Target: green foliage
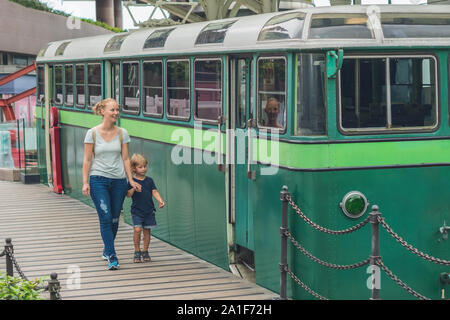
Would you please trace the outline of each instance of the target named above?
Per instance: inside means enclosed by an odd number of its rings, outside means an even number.
[[[37,0],[10,0],[8,1],[14,2],[23,6],[37,10],[39,10],[49,12],[55,14],[61,15],[67,17],[71,16],[71,15],[59,10],[56,10],[49,7],[45,4],[40,2]],[[103,28],[117,33],[125,31],[120,29],[121,28],[112,27],[107,24],[102,22],[98,22],[93,20],[84,18],[80,18],[81,21],[95,25]]]
[[[45,281],[48,277],[41,278],[31,281],[27,281],[20,278],[10,277],[5,272],[0,272],[0,300],[42,300],[44,299],[39,297],[39,296],[43,290],[37,288],[43,286]]]

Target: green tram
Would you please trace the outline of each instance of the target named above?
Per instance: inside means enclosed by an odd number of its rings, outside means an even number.
[[[102,98],[113,97],[121,103],[121,116],[118,124],[131,134],[130,153],[141,152],[151,159],[150,172],[168,206],[157,214],[158,227],[154,232],[155,236],[227,270],[234,264],[242,262],[253,269],[257,284],[279,293],[280,234],[281,214],[280,190],[287,185],[292,198],[311,221],[330,229],[343,230],[364,221],[375,204],[394,231],[419,250],[442,259],[450,258],[450,245],[444,223],[450,224],[450,132],[449,121],[450,7],[437,6],[345,6],[313,8],[142,30],[126,33],[52,42],[42,49],[37,60],[39,105],[36,112],[41,182],[51,185],[54,165],[49,144],[50,110],[56,106],[59,119],[61,170],[62,186],[66,194],[90,204],[82,195],[83,140],[87,129],[98,124],[101,118],[92,114],[91,107]],[[289,244],[288,260],[291,270],[311,289],[330,299],[369,299],[371,295],[367,282],[371,275],[367,268],[336,270],[317,264]],[[371,250],[370,224],[351,234],[339,236],[321,233],[306,223],[290,209],[289,228],[296,240],[315,256],[327,262],[344,265],[367,259]],[[450,267],[431,263],[406,250],[380,226],[380,254],[386,266],[411,288],[432,299],[447,297],[440,275],[450,271]],[[381,299],[415,299],[381,271]],[[288,297],[295,299],[314,298],[288,277]],[[125,220],[130,223],[129,202],[124,205]]]

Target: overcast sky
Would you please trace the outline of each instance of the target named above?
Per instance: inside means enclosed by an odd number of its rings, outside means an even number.
[[[95,1],[57,0],[40,0],[40,2],[47,3],[48,6],[54,9],[63,11],[77,17],[89,18],[96,21],[95,8]],[[130,8],[135,20],[141,22],[146,21],[149,17],[154,7],[146,6],[135,6]],[[123,29],[131,29],[136,28],[133,24],[133,22],[127,9],[123,5]],[[391,4],[421,4],[426,3],[426,0],[391,0]],[[387,4],[389,0],[362,0],[362,4]],[[329,6],[330,4],[329,0],[313,0],[316,6]],[[163,18],[162,14],[158,9],[154,16],[156,18]]]

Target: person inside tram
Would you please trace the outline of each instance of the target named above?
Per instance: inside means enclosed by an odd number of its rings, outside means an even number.
[[[265,125],[269,127],[282,128],[284,127],[279,123],[277,119],[280,112],[280,107],[279,103],[277,99],[273,97],[272,97],[268,99],[264,110],[267,116],[267,122]]]

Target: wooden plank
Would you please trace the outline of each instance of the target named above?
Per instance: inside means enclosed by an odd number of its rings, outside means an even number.
[[[64,195],[56,195],[48,188],[42,185],[25,185],[18,183],[0,181],[0,238],[12,237],[16,259],[28,278],[46,276],[56,271],[61,284],[61,294],[64,299],[96,299],[100,300],[119,299],[270,299],[277,296],[270,291],[233,275],[229,272],[202,260],[152,236],[150,247],[151,263],[133,263],[133,228],[125,223],[121,217],[115,247],[119,258],[120,268],[115,271],[106,270],[107,263],[101,257],[103,243],[100,235],[98,217],[94,208]],[[70,267],[77,267],[80,271],[80,290],[69,286],[72,275]],[[41,295],[48,298],[48,292]]]

